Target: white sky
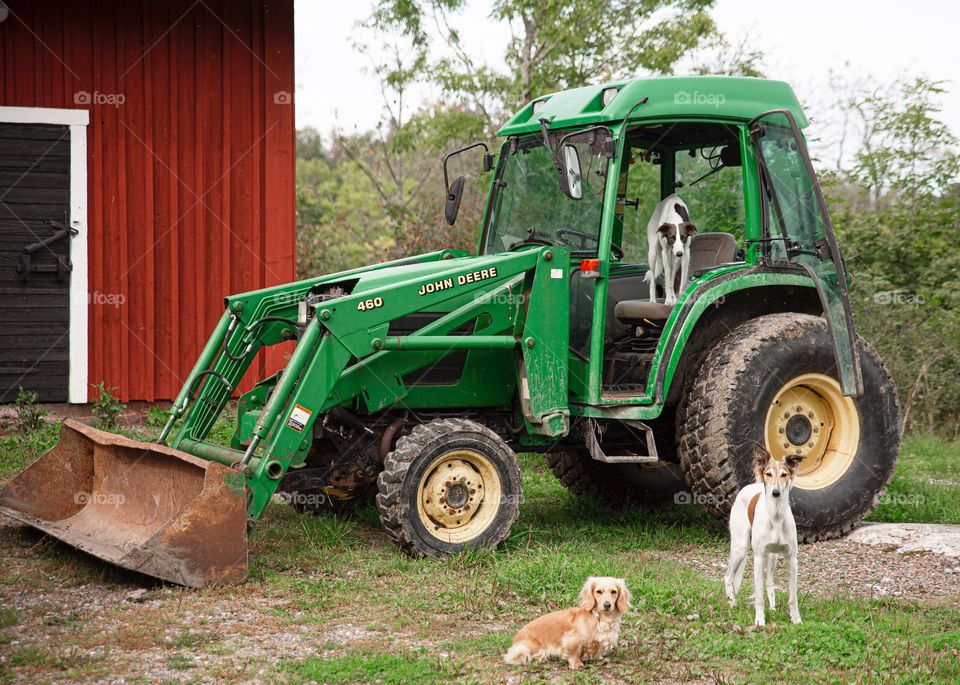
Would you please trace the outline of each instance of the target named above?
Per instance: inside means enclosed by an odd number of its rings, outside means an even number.
[[[925,75],[936,80],[945,80],[951,92],[943,99],[942,119],[960,136],[960,4],[954,0],[808,0],[801,2],[758,2],[754,0],[718,0],[713,14],[721,30],[736,44],[747,35],[765,54],[764,66],[767,76],[789,81],[814,119],[830,120],[829,105],[835,98],[826,85],[830,69],[852,79],[871,76],[883,84],[901,76]],[[296,46],[296,126],[312,126],[327,134],[333,127],[369,129],[379,120],[383,103],[376,78],[369,73],[370,62],[351,46],[357,35],[354,24],[370,15],[372,0],[338,1],[295,0]],[[488,19],[490,0],[470,0],[468,10],[458,17],[455,24],[469,53],[492,65],[502,65],[502,48],[509,36],[507,28]],[[433,98],[437,95],[424,89],[416,95],[421,98]]]

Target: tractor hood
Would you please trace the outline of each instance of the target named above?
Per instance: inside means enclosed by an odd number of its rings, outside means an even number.
[[[400,282],[416,279],[422,279],[425,285],[430,284],[432,275],[441,274],[452,269],[462,269],[472,267],[478,275],[503,261],[503,257],[495,255],[484,255],[482,256],[463,256],[433,261],[405,263],[374,269],[361,274],[355,274],[349,277],[350,281],[359,278],[352,292],[356,294],[377,289]]]

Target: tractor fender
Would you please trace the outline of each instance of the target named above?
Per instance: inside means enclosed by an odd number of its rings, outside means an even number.
[[[732,328],[749,319],[765,314],[788,311],[821,315],[822,309],[814,281],[801,270],[755,266],[723,272],[698,284],[686,295],[677,311],[673,315],[661,340],[654,383],[655,404],[662,407],[676,403],[687,376],[696,366],[698,359]]]

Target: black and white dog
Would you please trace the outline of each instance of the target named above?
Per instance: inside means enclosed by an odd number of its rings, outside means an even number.
[[[648,223],[647,229],[649,270],[645,277],[649,285],[649,302],[656,302],[656,281],[662,274],[665,291],[665,305],[674,305],[677,301],[677,294],[675,290],[675,276],[679,265],[681,273],[681,290],[686,287],[689,277],[689,268],[690,254],[688,249],[690,236],[695,232],[696,228],[690,221],[687,205],[677,194],[672,194],[657,204]]]

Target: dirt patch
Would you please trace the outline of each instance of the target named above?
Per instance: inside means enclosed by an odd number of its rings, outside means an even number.
[[[859,543],[846,538],[799,546],[799,584],[801,593],[814,593],[821,596],[842,595],[861,596],[873,598],[891,597],[922,602],[935,601],[960,606],[960,560],[928,552],[898,553],[895,547],[882,547]],[[725,551],[714,552],[700,548],[693,548],[682,552],[655,552],[651,554],[689,565],[721,583],[726,568],[727,556]],[[785,588],[785,570],[782,560],[778,564],[776,583],[778,588]],[[752,583],[752,564],[748,564],[746,588]]]

